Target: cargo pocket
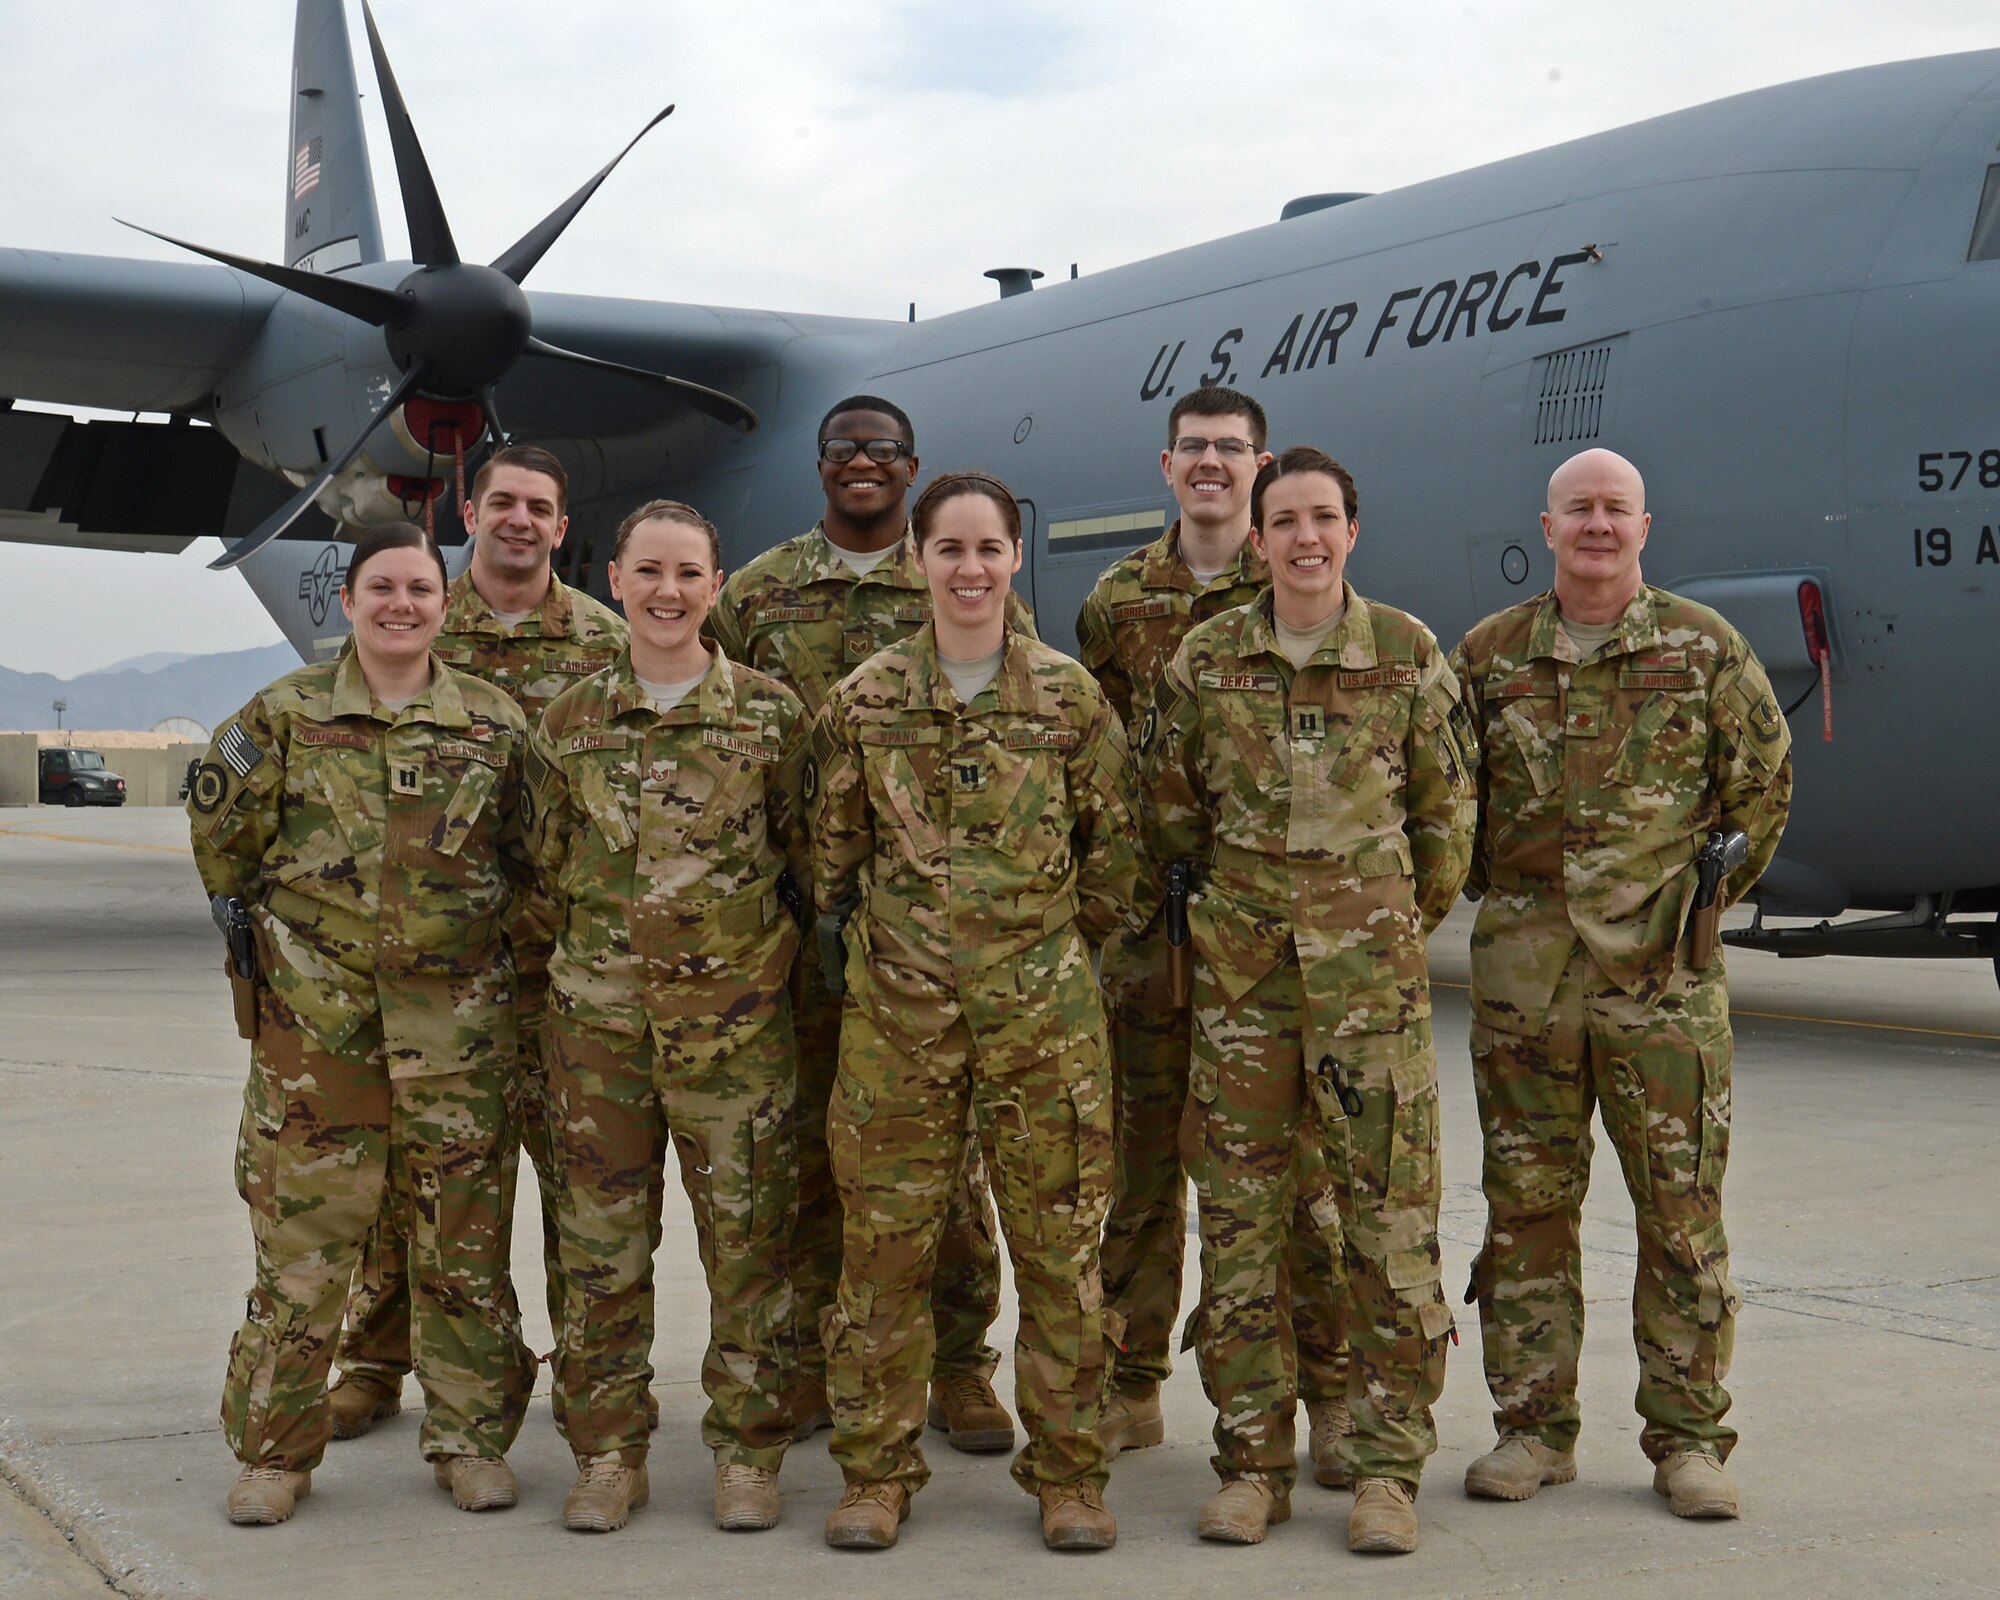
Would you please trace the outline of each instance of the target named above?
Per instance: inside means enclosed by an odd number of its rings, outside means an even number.
[[[1728,1271],[1726,1237],[1720,1224],[1691,1234],[1688,1241],[1694,1261],[1697,1330],[1689,1377],[1698,1385],[1717,1383],[1726,1377],[1732,1364],[1735,1320],[1742,1307],[1742,1299]]]
[[[838,1070],[831,1093],[824,1131],[831,1168],[844,1210],[859,1210],[862,1194],[861,1144],[873,1110],[873,1092],[843,1070]]]
[[[991,1103],[986,1109],[985,1126],[992,1157],[990,1177],[997,1181],[1004,1194],[1002,1217],[1028,1223],[1035,1244],[1050,1244],[1051,1224],[1045,1223],[1039,1198],[1039,1182],[1032,1130],[1026,1111],[1017,1101],[1004,1100]]]
[[[285,1101],[277,1072],[255,1057],[247,1079],[234,1170],[238,1194],[255,1213],[270,1215],[275,1205],[275,1175],[278,1143],[285,1115]]]
[[[671,1136],[679,1161],[685,1190],[690,1202],[697,1230],[698,1250],[705,1273],[713,1273],[715,1261],[713,1218],[713,1171],[704,1142],[698,1135],[687,1131],[674,1131]]]
[[[1092,1072],[1074,1079],[1068,1087],[1076,1123],[1077,1189],[1075,1199],[1075,1225],[1095,1236],[1102,1230],[1111,1197],[1115,1142],[1112,1099],[1106,1072]]]
[[[1731,1114],[1731,1065],[1734,1041],[1727,1032],[1717,1041],[1700,1047],[1701,1079],[1700,1142],[1697,1173],[1698,1186],[1705,1192],[1718,1192],[1725,1175],[1730,1136]]]
[[[1402,1303],[1412,1314],[1423,1339],[1429,1344],[1453,1334],[1455,1325],[1453,1315],[1441,1289],[1441,1263],[1435,1243],[1386,1253],[1383,1264],[1386,1281]]]
[[[1385,1199],[1388,1210],[1418,1209],[1431,1210],[1437,1203],[1439,1188],[1438,1070],[1434,1048],[1426,1036],[1389,1065],[1395,1105],[1386,1172]]]
[[[1217,1091],[1219,1066],[1203,1057],[1197,1049],[1190,1059],[1188,1092],[1177,1137],[1178,1154],[1184,1171],[1200,1191],[1206,1192],[1206,1125],[1209,1111]]]

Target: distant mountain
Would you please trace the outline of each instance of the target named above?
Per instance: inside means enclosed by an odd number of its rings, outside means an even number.
[[[147,729],[168,716],[186,716],[212,728],[242,706],[257,689],[301,664],[293,647],[283,642],[254,649],[189,657],[146,668],[144,655],[121,669],[107,669],[67,680],[0,667],[0,729],[45,729],[55,726],[54,699],[67,702],[61,725],[78,730]]]
[[[160,668],[196,658],[193,652],[172,652],[156,651],[121,660],[78,677],[93,677],[123,671],[153,672]]]

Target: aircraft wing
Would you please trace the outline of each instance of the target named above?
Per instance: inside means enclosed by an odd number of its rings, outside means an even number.
[[[119,411],[198,412],[207,409],[218,382],[254,339],[282,292],[219,266],[0,248],[0,397]]]

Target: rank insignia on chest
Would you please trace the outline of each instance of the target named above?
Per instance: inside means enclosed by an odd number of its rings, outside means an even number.
[[[983,788],[984,774],[982,764],[976,761],[955,759],[951,764],[955,789],[961,792],[976,792]]]
[[[1325,731],[1324,711],[1318,707],[1300,706],[1291,709],[1292,738],[1296,741],[1319,739]]]
[[[391,791],[398,795],[417,796],[422,794],[422,769],[420,765],[411,762],[391,761],[389,770]]]

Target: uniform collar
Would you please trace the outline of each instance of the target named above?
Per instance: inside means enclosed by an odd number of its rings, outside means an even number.
[[[965,709],[944,671],[938,654],[934,622],[927,621],[910,639],[910,662],[905,675],[904,705],[953,713]],[[1026,712],[1035,709],[1035,686],[1029,650],[1022,645],[1023,636],[1010,627],[1003,631],[1001,665],[990,687],[1000,712]]]
[[[1169,589],[1199,594],[1205,587],[1194,575],[1180,551],[1180,521],[1178,517],[1161,537],[1144,549],[1139,581],[1142,588],[1150,590]],[[1268,568],[1246,536],[1233,566],[1217,576],[1215,583],[1230,587],[1246,585],[1261,588],[1269,584]]]
[[[1343,602],[1345,609],[1341,621],[1320,644],[1307,665],[1327,663],[1349,670],[1367,670],[1379,665],[1369,603],[1343,577]],[[1243,654],[1266,653],[1290,664],[1277,640],[1273,591],[1267,588],[1255,603],[1243,636]]]
[[[448,587],[443,631],[448,633],[506,635],[511,631],[500,621],[490,605],[474,586],[469,568]],[[551,570],[548,589],[541,605],[527,620],[538,620],[540,636],[550,638],[568,636],[574,608],[572,593]]]
[[[881,584],[900,589],[926,591],[927,584],[915,565],[913,532],[907,522],[894,554],[866,575],[857,576],[828,537],[822,522],[816,524],[802,540],[793,577],[794,585],[801,588],[824,582]]]
[[[605,711],[607,720],[640,711],[665,723],[695,723],[728,726],[734,722],[736,702],[733,670],[727,657],[720,649],[710,645],[711,662],[696,688],[669,712],[655,713],[651,698],[639,683],[628,643],[608,670],[608,685],[605,691]]]
[[[393,721],[408,717],[448,727],[468,727],[471,719],[450,671],[434,651],[430,654],[431,682],[425,690],[389,720]],[[364,677],[353,640],[350,635],[337,659],[330,707],[333,716],[371,716],[378,705]]]
[[[1633,655],[1660,648],[1666,643],[1658,621],[1656,591],[1643,584],[1621,613],[1605,648],[1612,655]],[[1531,625],[1528,653],[1531,658],[1548,658],[1575,665],[1581,661],[1573,641],[1560,626],[1560,606],[1553,588],[1543,596]]]

